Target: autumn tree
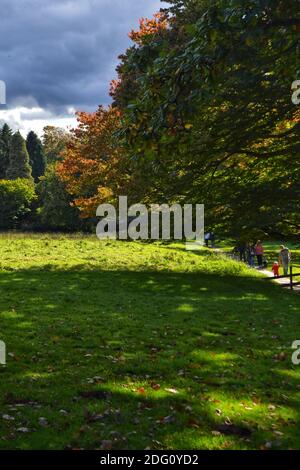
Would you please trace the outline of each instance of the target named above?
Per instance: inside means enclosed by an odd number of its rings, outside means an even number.
[[[118,128],[120,124],[120,112],[115,108],[107,108],[99,107],[98,111],[92,114],[86,113],[77,113],[78,121],[78,127],[72,131],[72,139],[69,143],[66,150],[62,154],[62,162],[57,165],[57,172],[61,179],[65,184],[68,191],[73,197],[75,206],[79,208],[83,217],[90,217],[95,216],[97,206],[101,203],[113,199],[114,195],[119,193],[120,189],[126,182],[126,170],[122,163],[121,152],[114,139],[114,133]]]
[[[272,210],[268,201],[272,196],[271,184],[260,200],[256,199],[255,184],[247,199],[243,197],[247,176],[257,177],[257,167],[262,190],[269,177],[275,183],[272,173],[275,163],[277,172],[285,175],[287,185],[296,180],[296,160],[299,153],[299,120],[295,118],[295,107],[291,101],[291,84],[296,79],[299,68],[299,12],[296,0],[274,2],[270,1],[244,3],[237,1],[196,2],[171,0],[171,9],[163,14],[169,15],[169,23],[167,28],[149,33],[142,23],[139,34],[132,36],[138,43],[122,56],[119,68],[119,82],[112,93],[117,106],[122,110],[122,128],[119,135],[125,150],[147,176],[144,181],[145,198],[173,201],[203,202],[210,207],[210,215],[215,214],[214,223],[220,221],[219,203],[226,201],[228,228],[233,227],[233,221],[246,209],[266,201],[269,212],[265,211],[261,229],[269,231],[282,222],[279,213],[286,211],[285,221],[293,220],[294,210],[284,197],[279,198],[277,210]],[[232,168],[240,169],[235,175],[238,185],[230,185],[228,177],[233,174]],[[221,197],[217,197],[225,180],[229,184]],[[284,181],[281,180],[282,193],[291,196],[289,191],[284,192]],[[233,203],[237,193],[241,201],[239,205]],[[249,217],[244,224],[245,230],[251,221]],[[131,78],[134,92],[130,92]],[[243,199],[249,201],[248,205],[242,203]],[[289,177],[284,170],[289,167]]]
[[[270,0],[243,2],[239,0],[212,1],[169,0],[170,7],[156,15],[150,20],[141,19],[139,31],[131,31],[130,36],[134,43],[120,58],[117,80],[111,83],[112,108],[105,112],[102,107],[93,115],[79,114],[80,128],[74,135],[59,170],[83,213],[94,211],[98,202],[112,198],[119,194],[129,194],[135,202],[200,202],[206,204],[208,221],[225,233],[238,235],[257,228],[263,233],[299,233],[299,218],[296,206],[299,176],[297,161],[300,149],[299,139],[300,121],[298,111],[291,101],[291,84],[297,79],[300,68],[299,40],[300,22],[298,0],[290,0],[274,2]],[[112,116],[117,117],[113,126],[109,126]]]

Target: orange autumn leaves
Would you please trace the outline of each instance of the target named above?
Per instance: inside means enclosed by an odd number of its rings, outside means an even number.
[[[130,39],[134,42],[140,45],[144,43],[146,38],[165,31],[168,27],[169,23],[168,19],[165,14],[159,12],[154,15],[152,19],[144,18],[140,19],[140,27],[139,31],[132,30],[129,34]]]
[[[67,191],[73,196],[73,204],[80,209],[82,218],[95,216],[98,205],[107,202],[112,202],[117,195],[123,190],[124,194],[128,194],[128,184],[130,180],[127,168],[129,164],[128,159],[124,158],[124,154],[116,138],[116,131],[121,128],[121,111],[116,107],[105,108],[100,106],[96,113],[77,112],[77,116],[79,125],[77,129],[72,130],[72,138],[66,149],[62,154],[62,162],[57,165],[57,172],[61,180],[65,183]],[[165,31],[169,25],[166,16],[161,13],[156,13],[152,19],[141,18],[139,31],[131,31],[129,37],[140,46],[155,34]],[[111,82],[110,87],[110,95],[114,97],[123,84],[123,80],[120,78]]]
[[[122,180],[124,176],[124,172],[118,171],[120,161],[120,151],[114,144],[114,139],[113,135],[120,125],[120,113],[117,109],[110,107],[106,109],[100,106],[97,112],[91,114],[82,112],[76,114],[79,124],[78,128],[72,131],[73,137],[69,145],[62,155],[63,161],[57,165],[57,171],[62,181],[65,183],[67,191],[74,197],[74,203],[81,211],[82,217],[90,217],[95,215],[96,208],[99,204],[107,201],[112,197],[114,190]]]

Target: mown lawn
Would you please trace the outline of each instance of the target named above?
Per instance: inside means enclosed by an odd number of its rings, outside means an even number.
[[[0,235],[0,340],[7,342],[7,367],[0,366],[0,449],[229,449],[300,448],[300,368],[291,363],[292,342],[300,338],[300,295],[291,293],[261,280],[258,273],[207,251],[196,253],[186,252],[182,245],[100,242],[92,237],[37,235]]]

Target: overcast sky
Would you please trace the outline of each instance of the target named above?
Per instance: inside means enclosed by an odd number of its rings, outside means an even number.
[[[23,134],[32,129],[40,133],[46,124],[65,126],[75,125],[74,110],[79,110],[94,111],[99,104],[109,104],[108,88],[110,80],[115,77],[115,68],[118,61],[117,57],[131,44],[127,33],[133,28],[137,29],[139,17],[151,17],[162,5],[160,0],[1,0],[0,35],[0,80],[6,81],[7,93],[7,109],[0,108],[0,123],[7,122],[16,129],[20,129]]]

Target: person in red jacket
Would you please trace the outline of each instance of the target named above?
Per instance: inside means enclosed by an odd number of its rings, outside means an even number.
[[[274,262],[272,269],[273,273],[274,273],[274,277],[279,277],[280,273],[279,272],[280,266],[278,262]]]

